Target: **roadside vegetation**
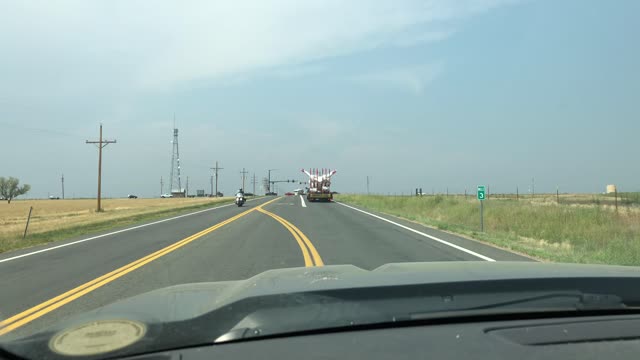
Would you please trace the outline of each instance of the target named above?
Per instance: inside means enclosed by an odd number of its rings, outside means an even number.
[[[0,200],[6,200],[8,204],[16,197],[27,193],[31,188],[29,184],[24,184],[23,186],[19,186],[19,179],[13,177],[5,178],[0,176]]]
[[[8,251],[71,238],[83,236],[125,226],[172,216],[196,210],[233,202],[233,198],[189,198],[181,199],[177,198],[161,199],[103,199],[102,204],[103,212],[95,212],[96,201],[92,199],[56,200],[14,200],[10,205],[6,202],[0,202],[0,253]],[[26,238],[23,237],[29,211],[31,207],[33,208]]]
[[[426,196],[338,195],[336,200],[411,220],[440,229],[464,235],[543,260],[562,262],[615,264],[624,265],[640,265],[640,193],[625,193],[619,203],[617,212],[614,205],[609,205],[610,195],[542,195],[534,198],[490,196],[484,203],[484,232],[480,232],[479,203],[474,197],[436,195]],[[601,197],[605,198],[607,205],[602,205]]]

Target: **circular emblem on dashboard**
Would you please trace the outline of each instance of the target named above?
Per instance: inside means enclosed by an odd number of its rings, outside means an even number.
[[[100,320],[64,330],[56,334],[51,340],[49,344],[50,348],[55,352],[62,355],[73,356],[85,356],[105,353],[117,350],[128,346],[138,341],[145,335],[146,327],[141,323],[129,320]]]

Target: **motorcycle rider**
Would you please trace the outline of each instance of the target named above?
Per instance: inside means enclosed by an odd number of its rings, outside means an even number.
[[[243,189],[239,189],[236,195],[236,199],[241,199],[243,202],[245,199],[245,198]]]

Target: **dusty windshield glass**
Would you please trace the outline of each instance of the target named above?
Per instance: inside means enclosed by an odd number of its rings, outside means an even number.
[[[37,348],[27,358],[50,352],[62,357],[123,355],[184,345],[165,336],[175,329],[225,341],[290,331],[414,319],[439,309],[448,313],[520,298],[509,311],[588,307],[620,310],[637,307],[636,294],[599,283],[540,281],[558,276],[631,276],[640,262],[640,189],[638,100],[640,76],[638,1],[480,1],[284,1],[136,2],[117,1],[3,2],[0,18],[0,126],[2,130],[0,182],[0,347],[15,353]],[[481,278],[511,284],[495,294],[479,287],[474,294],[434,284],[462,282],[473,288]],[[609,271],[563,265],[549,270],[558,263],[624,266]],[[526,293],[516,279],[535,275],[537,283]],[[422,296],[428,299],[410,313],[396,310]],[[215,319],[219,327],[209,328],[206,319]],[[488,314],[506,310],[495,305]]]

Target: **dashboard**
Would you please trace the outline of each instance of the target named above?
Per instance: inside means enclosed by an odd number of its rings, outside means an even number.
[[[640,315],[609,315],[605,316],[498,321],[393,327],[353,331],[346,331],[260,339],[177,350],[132,357],[131,359],[148,359],[161,357],[167,359],[232,359],[255,358],[292,359],[335,359],[356,358],[369,359],[532,359],[638,359],[640,355]]]

